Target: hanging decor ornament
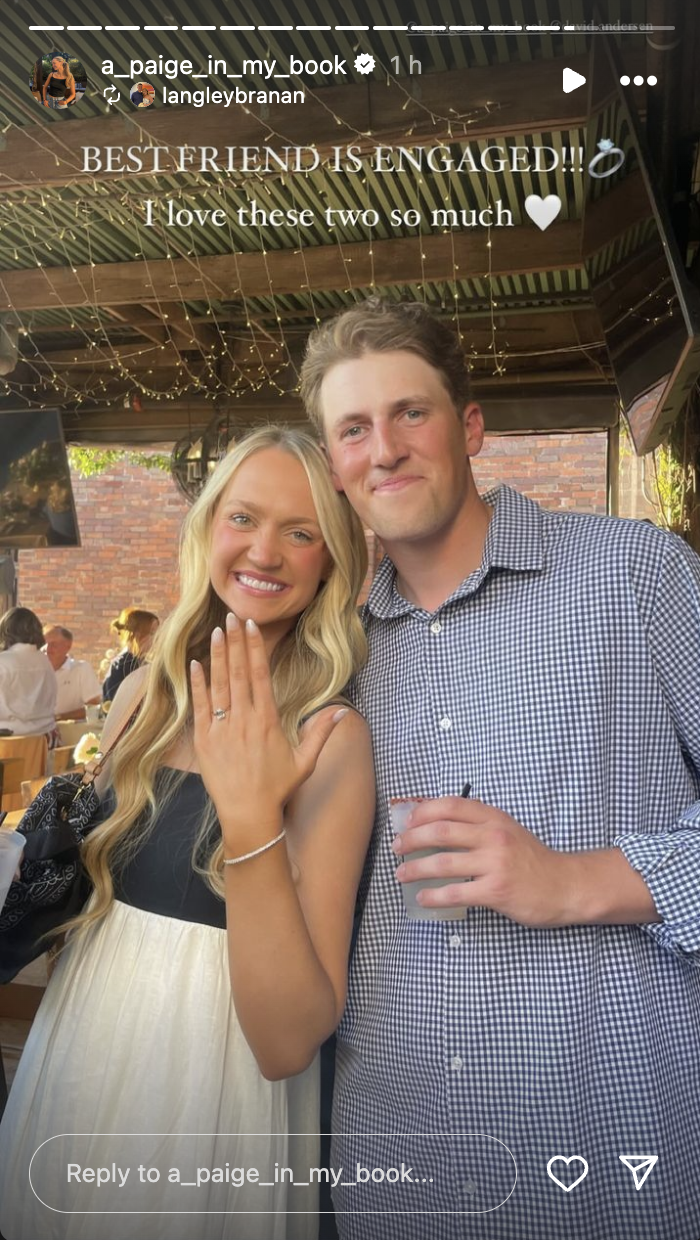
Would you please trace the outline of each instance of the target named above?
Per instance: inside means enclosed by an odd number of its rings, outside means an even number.
[[[208,478],[218,463],[227,453],[235,440],[238,428],[229,412],[215,414],[202,434],[189,434],[180,439],[174,446],[171,457],[170,472],[178,488],[189,503],[193,503],[198,497]]]

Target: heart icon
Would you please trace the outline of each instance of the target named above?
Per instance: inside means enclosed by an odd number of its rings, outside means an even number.
[[[547,195],[544,199],[538,195],[532,194],[525,199],[524,206],[527,215],[542,231],[546,230],[559,214],[562,206],[561,199],[555,194]]]
[[[577,1155],[568,1156],[556,1155],[549,1159],[547,1166],[547,1174],[563,1191],[569,1192],[579,1184],[586,1176],[589,1170],[587,1161],[581,1156]],[[573,1162],[582,1164],[583,1169],[577,1178],[569,1183],[563,1182],[552,1169],[553,1165],[558,1162],[565,1164],[567,1168]]]

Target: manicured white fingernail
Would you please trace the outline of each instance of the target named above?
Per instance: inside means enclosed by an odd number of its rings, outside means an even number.
[[[349,713],[349,708],[342,708],[334,713],[331,720],[335,723],[339,722],[341,719]]]
[[[197,660],[193,659],[190,662],[190,667],[191,673],[201,670],[201,664]]]
[[[246,619],[246,630],[250,633],[255,633],[258,631],[258,627],[252,618]]]
[[[215,644],[221,644],[224,640],[224,634],[222,629],[219,625],[212,631],[212,642]]]
[[[229,612],[226,617],[226,625],[227,631],[234,631],[239,628],[239,623],[238,619],[234,613]]]

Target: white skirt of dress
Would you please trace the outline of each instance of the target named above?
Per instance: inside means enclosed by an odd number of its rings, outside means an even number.
[[[115,901],[106,918],[80,943],[70,944],[62,954],[35,1019],[19,1065],[0,1130],[0,1231],[5,1240],[296,1240],[313,1240],[317,1231],[317,1189],[308,1172],[318,1165],[318,1063],[289,1081],[268,1082],[262,1076],[238,1024],[230,989],[225,930],[166,917]]]

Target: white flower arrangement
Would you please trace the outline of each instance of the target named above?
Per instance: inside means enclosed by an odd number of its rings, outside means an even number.
[[[100,742],[98,737],[92,732],[88,732],[81,737],[74,750],[73,755],[76,764],[83,764],[89,762],[100,750]]]
[[[101,661],[99,667],[99,679],[104,680],[108,674],[113,658],[120,652],[116,649],[110,648],[105,651],[104,657]]]

